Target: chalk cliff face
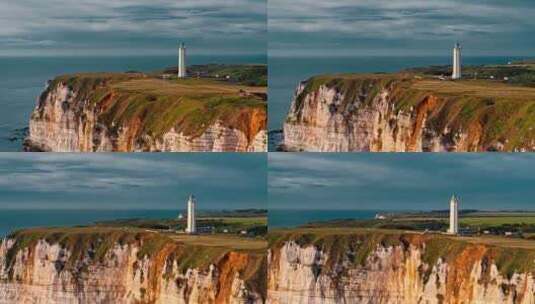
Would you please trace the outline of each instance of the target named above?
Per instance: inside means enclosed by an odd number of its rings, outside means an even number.
[[[225,116],[209,112],[214,110],[206,109],[206,113],[191,110],[190,115],[198,114],[195,118],[179,112],[192,108],[178,96],[167,96],[161,101],[157,93],[144,96],[140,92],[121,90],[112,86],[113,78],[103,80],[88,87],[82,88],[67,83],[73,79],[54,80],[41,97],[31,116],[29,124],[29,134],[25,142],[25,150],[30,151],[44,151],[65,152],[76,151],[87,152],[118,151],[122,152],[141,151],[183,152],[197,151],[228,152],[261,152],[267,150],[266,115],[265,107],[237,107],[229,114]],[[80,82],[87,81],[86,76],[78,76]],[[207,121],[200,122],[199,116],[208,117]],[[182,111],[180,102],[185,104]]]
[[[462,87],[460,83],[432,81],[421,81],[410,78],[371,75],[367,76],[342,76],[316,77],[301,83],[297,89],[284,125],[283,149],[291,151],[314,151],[335,152],[358,151],[389,152],[419,152],[424,151],[441,152],[490,151],[535,151],[535,98],[521,97],[528,100],[506,100],[497,93],[493,97],[480,96]],[[442,84],[452,92],[440,92],[445,90]]]
[[[465,245],[442,243],[452,254],[448,257],[438,256],[435,260],[428,257],[440,250],[434,247],[441,244],[430,244],[426,241],[405,240],[400,244],[378,244],[367,249],[366,255],[362,254],[362,248],[370,245],[371,235],[369,240],[364,239],[345,245],[336,238],[332,244],[343,247],[329,251],[320,245],[306,244],[300,245],[291,239],[270,249],[268,272],[268,303],[345,303],[394,304],[417,303],[458,304],[483,303],[487,304],[520,303],[535,303],[535,283],[533,275],[533,260],[524,261],[529,270],[521,271],[511,270],[507,276],[499,268],[524,254],[521,250],[497,259],[497,249],[481,245]]]
[[[189,267],[182,269],[188,261],[180,260],[180,248],[165,246],[149,255],[143,253],[143,244],[126,244],[116,243],[102,254],[103,248],[88,247],[81,251],[67,248],[59,243],[51,243],[41,238],[30,246],[21,249],[21,240],[7,239],[0,244],[0,303],[158,303],[262,303],[265,296],[247,276],[257,276],[251,270],[251,265],[261,263],[262,257],[251,253],[229,251],[207,267]],[[79,242],[77,246],[85,246]]]

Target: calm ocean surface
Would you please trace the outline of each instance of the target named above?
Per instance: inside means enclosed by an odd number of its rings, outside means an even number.
[[[451,57],[349,57],[329,58],[325,57],[321,58],[299,58],[269,57],[269,130],[282,129],[282,124],[286,115],[295,89],[299,82],[308,78],[314,75],[330,73],[369,72],[395,72],[405,68],[426,66],[433,65],[443,65],[450,64]],[[509,61],[523,58],[517,57],[463,57],[463,64],[471,65],[488,64],[504,64]]]
[[[325,221],[339,219],[373,219],[377,213],[382,212],[375,210],[312,210],[272,209],[268,211],[268,228],[291,228],[316,221]]]
[[[0,66],[2,70],[0,78],[0,151],[20,151],[22,143],[20,140],[11,140],[16,130],[27,127],[29,116],[35,105],[37,98],[44,88],[46,81],[62,74],[80,72],[92,72],[111,71],[122,72],[130,70],[134,70],[147,72],[161,69],[175,65],[177,58],[173,56],[129,56],[123,57],[116,56],[112,57],[44,57],[40,58],[24,57],[0,57]],[[266,56],[188,56],[188,64],[223,63],[266,63]]]

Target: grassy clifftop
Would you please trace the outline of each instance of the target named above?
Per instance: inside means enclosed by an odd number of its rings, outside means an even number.
[[[187,67],[187,73],[192,77],[197,77],[210,78],[237,84],[250,86],[267,87],[267,64],[204,64],[202,65],[191,65]],[[178,68],[176,67],[172,67],[164,70],[163,73],[173,76],[177,74]]]
[[[356,265],[363,265],[370,253],[379,246],[401,246],[406,249],[410,244],[423,250],[422,258],[425,263],[432,266],[440,258],[451,265],[458,265],[464,257],[463,263],[468,263],[470,267],[475,263],[481,261],[491,261],[496,264],[500,273],[508,277],[515,273],[535,272],[535,241],[524,241],[519,244],[517,240],[512,243],[503,237],[498,243],[495,239],[475,238],[461,238],[436,234],[425,234],[411,233],[398,230],[354,228],[325,228],[304,228],[284,230],[276,230],[269,233],[269,248],[280,249],[287,241],[293,241],[302,246],[315,246],[324,252],[328,254],[327,266],[331,267],[343,261],[348,261]]]
[[[93,105],[100,110],[99,121],[112,130],[120,126],[127,126],[135,132],[148,134],[156,137],[160,136],[174,127],[178,131],[192,137],[200,136],[210,125],[220,120],[224,126],[242,130],[251,140],[259,130],[265,129],[267,105],[263,97],[266,91],[266,87],[251,87],[210,79],[161,79],[138,73],[89,73],[60,76],[54,79],[47,90],[41,95],[41,103],[51,90],[61,83],[68,86],[76,95],[81,106]]]
[[[256,64],[246,65],[234,65],[212,64],[206,65],[193,65],[188,68],[188,73],[193,76],[198,75],[205,75],[209,77],[216,77],[214,78],[222,77],[227,78],[231,81],[244,85],[253,86],[267,86],[267,65]]]
[[[243,217],[237,216],[216,216],[209,215],[207,216],[201,216],[197,217],[197,223],[199,226],[212,227],[214,233],[224,233],[232,235],[241,234],[243,230],[250,236],[264,236],[267,232],[267,216],[247,216]],[[166,232],[170,230],[184,230],[187,224],[185,217],[181,219],[122,219],[98,222],[95,225],[110,227],[125,227],[146,229],[150,229],[154,231]]]
[[[535,88],[527,86],[513,85],[499,81],[481,80],[472,80],[450,81],[427,77],[411,73],[398,73],[396,74],[351,74],[321,75],[313,77],[307,80],[304,90],[296,99],[297,119],[301,117],[299,113],[304,108],[304,97],[316,91],[322,86],[335,89],[345,97],[341,104],[331,108],[331,112],[339,113],[350,119],[352,114],[358,111],[358,107],[372,104],[380,92],[387,90],[389,94],[389,99],[394,105],[395,111],[414,112],[424,111],[428,113],[426,123],[440,135],[446,126],[451,130],[461,130],[470,132],[472,136],[481,137],[481,146],[487,147],[499,141],[504,145],[504,150],[512,151],[516,148],[525,148],[535,141]]]
[[[93,226],[94,227],[60,228],[43,228],[27,229],[14,232],[7,237],[14,240],[14,244],[7,253],[6,260],[6,266],[9,271],[15,262],[15,257],[20,251],[28,249],[31,253],[35,245],[40,241],[45,241],[50,244],[58,244],[72,254],[64,266],[66,270],[79,271],[79,265],[85,257],[96,263],[103,262],[108,252],[116,246],[132,245],[138,247],[137,257],[141,259],[148,258],[157,262],[164,254],[167,260],[171,259],[177,261],[180,271],[184,272],[189,268],[205,269],[211,264],[218,264],[224,261],[232,253],[246,253],[252,261],[251,264],[244,265],[243,273],[254,273],[261,266],[264,255],[264,246],[262,241],[233,238],[226,236],[211,236],[207,238],[200,236],[178,236],[174,234],[163,234],[142,229]]]
[[[529,60],[525,61],[510,62],[507,64],[491,64],[485,65],[463,66],[462,71],[463,78],[472,79],[495,79],[508,84],[515,85],[535,87],[535,62]],[[441,66],[433,66],[412,68],[405,70],[408,72],[415,73],[421,75],[441,76],[442,75],[451,75],[452,71],[452,67],[448,65],[443,65]]]

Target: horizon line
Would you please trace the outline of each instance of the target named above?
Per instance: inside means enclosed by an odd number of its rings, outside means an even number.
[[[22,58],[31,57],[35,58],[48,57],[145,57],[149,56],[154,57],[176,57],[176,54],[171,52],[159,53],[161,52],[153,53],[142,54],[136,53],[98,53],[94,54],[86,53],[81,53],[73,54],[75,53],[57,54],[42,53],[36,54],[15,53],[11,54],[4,54],[0,52],[0,57],[15,58]],[[237,56],[264,56],[267,58],[267,52],[225,52],[216,54],[207,52],[200,52],[198,53],[188,54],[188,57],[193,57],[197,56],[204,57],[214,57]]]
[[[0,208],[0,211],[167,211],[188,210],[185,206],[184,208],[122,208],[118,208],[114,209],[110,208]],[[198,208],[197,206],[196,210],[207,210],[214,211],[212,210],[225,211],[248,210],[267,210],[267,208],[253,207],[234,208],[230,209],[210,208]]]
[[[432,57],[441,57],[448,58],[452,55],[444,54],[422,54],[418,55],[412,54],[403,55],[393,54],[280,54],[282,53],[274,54],[268,54],[268,58],[346,58],[369,57],[373,57],[382,58],[386,57],[407,58]],[[463,58],[492,57],[512,57],[535,58],[535,55],[504,54],[470,54],[468,55],[463,55]]]
[[[419,209],[349,209],[351,208],[345,209],[344,208],[338,209],[316,208],[300,209],[302,208],[282,208],[277,207],[273,208],[268,208],[268,212],[272,210],[283,211],[289,211],[287,210],[296,211],[353,211],[388,212],[425,212],[442,211],[446,211],[450,208],[438,209],[423,209],[425,210]],[[523,208],[515,209],[489,209],[467,208],[459,208],[459,211],[466,210],[472,210],[488,212],[520,212],[524,211],[535,212],[535,209],[521,209]]]

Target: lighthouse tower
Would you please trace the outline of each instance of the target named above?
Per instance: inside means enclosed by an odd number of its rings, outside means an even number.
[[[458,234],[458,206],[459,202],[458,198],[454,195],[453,194],[450,200],[450,215],[449,228],[448,233],[451,234]]]
[[[453,68],[452,79],[454,80],[461,79],[461,47],[459,43],[456,43],[453,49]]]
[[[187,202],[187,224],[186,233],[193,234],[197,233],[196,232],[196,224],[195,211],[195,207],[196,201],[194,196],[190,195]]]
[[[178,54],[178,75],[177,73],[178,78],[183,78],[187,76],[186,69],[186,61],[185,63],[186,57],[186,50],[184,42],[179,45]]]

